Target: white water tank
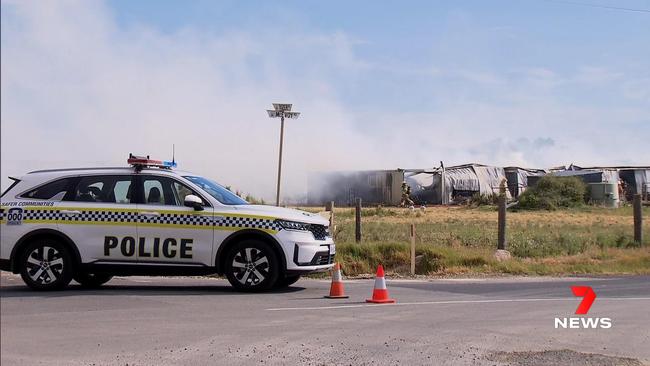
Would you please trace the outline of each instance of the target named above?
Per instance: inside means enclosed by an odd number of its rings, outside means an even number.
[[[620,200],[619,195],[618,188],[618,184],[614,182],[604,182],[600,183],[589,183],[590,191],[590,197],[592,202],[596,204],[611,208],[615,208],[619,207]]]

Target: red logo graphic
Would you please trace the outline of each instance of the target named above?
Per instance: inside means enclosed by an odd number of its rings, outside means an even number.
[[[554,320],[554,325],[555,329],[609,329],[613,327],[612,318],[602,317],[595,318],[591,317],[582,316],[580,317],[558,318],[557,316]],[[575,312],[578,315],[584,315],[588,313],[597,296],[591,287],[587,286],[571,286],[571,289],[575,297],[583,297]]]
[[[583,297],[583,299],[576,310],[575,314],[582,315],[587,314],[589,310],[596,298],[596,294],[591,287],[587,286],[572,286],[571,289],[575,297]]]

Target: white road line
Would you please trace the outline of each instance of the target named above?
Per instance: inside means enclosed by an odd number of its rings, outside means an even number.
[[[420,279],[400,278],[386,278],[387,285],[394,284],[412,283],[429,284],[465,283],[483,283],[487,282],[497,284],[510,283],[515,282],[519,283],[523,282],[528,283],[568,282],[577,282],[596,281],[615,280],[620,278],[588,277],[498,277],[494,278],[424,278]],[[362,278],[350,278],[344,277],[345,284],[363,284],[374,281],[374,277]],[[330,283],[331,279],[308,279],[320,283]]]
[[[459,300],[437,301],[415,302],[408,302],[389,304],[357,304],[330,306],[308,307],[269,308],[264,310],[269,311],[284,311],[307,310],[316,310],[339,309],[351,308],[372,307],[400,306],[419,305],[433,305],[456,304],[470,304],[493,303],[518,302],[529,302],[552,301],[569,301],[580,302],[579,298],[574,297],[570,298],[547,298],[525,299],[502,299],[480,300]],[[617,301],[640,300],[650,300],[650,297],[639,297],[635,298],[629,297],[623,297],[619,298],[597,298],[597,301]]]

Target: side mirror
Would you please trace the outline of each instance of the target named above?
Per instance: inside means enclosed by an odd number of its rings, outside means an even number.
[[[184,200],[184,206],[193,208],[198,211],[204,210],[203,209],[203,202],[200,197],[193,195],[187,195]]]

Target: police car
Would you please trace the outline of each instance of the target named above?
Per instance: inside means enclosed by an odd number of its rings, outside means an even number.
[[[114,275],[188,275],[223,274],[235,288],[246,291],[258,291],[292,285],[303,274],[331,269],[335,253],[335,245],[329,233],[327,220],[317,215],[293,209],[250,204],[214,181],[195,174],[175,170],[175,162],[160,161],[130,155],[127,167],[42,170],[31,172],[19,178],[12,178],[13,184],[2,194],[0,210],[0,269],[19,274],[29,287],[39,290],[64,289],[72,279],[87,287],[96,287],[109,281]]]

